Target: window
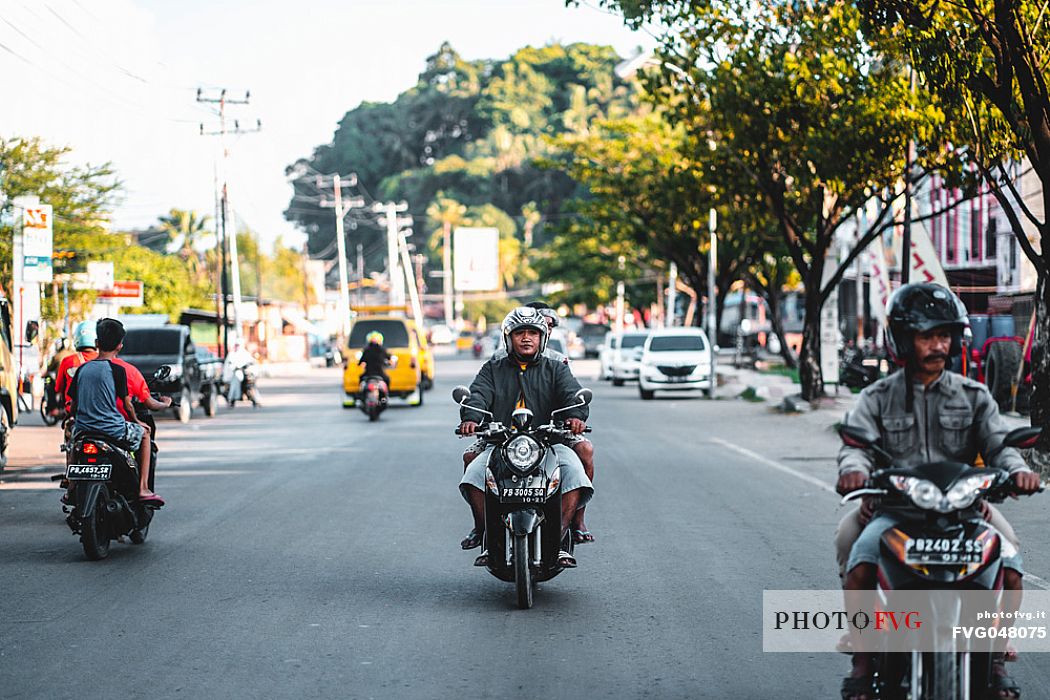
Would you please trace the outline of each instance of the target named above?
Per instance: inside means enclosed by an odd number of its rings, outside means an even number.
[[[643,346],[648,336],[647,334],[632,334],[630,335],[624,335],[622,341],[622,349],[629,349]]]
[[[704,343],[702,338],[698,335],[677,335],[659,336],[653,337],[649,347],[649,352],[669,352],[692,351],[700,351],[704,349]]]
[[[156,328],[128,329],[123,344],[122,356],[146,356],[150,355],[167,356],[178,356],[182,349],[182,332],[180,326],[170,328]]]
[[[997,219],[993,216],[989,218],[986,232],[985,249],[986,257],[994,259],[997,255],[997,239],[998,235],[997,228]]]
[[[947,262],[951,263],[956,261],[956,245],[957,223],[957,213],[953,211],[948,214],[948,224],[946,232],[946,247],[945,258]]]
[[[409,347],[409,341],[408,334],[405,322],[397,319],[364,319],[354,324],[348,342],[348,346],[353,349],[360,349],[366,346],[366,336],[376,330],[384,336],[383,344],[385,348]],[[467,334],[473,336],[472,332]]]

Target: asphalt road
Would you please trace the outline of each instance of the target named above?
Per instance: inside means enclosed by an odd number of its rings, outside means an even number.
[[[835,440],[812,419],[779,415],[744,401],[661,400],[642,403],[635,389],[584,381],[596,389],[591,422],[598,455],[597,493],[587,521],[599,542],[576,549],[581,566],[540,587],[533,610],[515,610],[512,588],[470,565],[476,553],[459,551],[470,518],[456,488],[463,444],[452,435],[457,413],[449,397],[452,385],[468,381],[477,363],[444,359],[435,389],[421,408],[393,407],[375,424],[339,405],[338,372],[321,369],[304,378],[263,380],[264,408],[222,409],[216,419],[197,418],[187,427],[166,419],[158,427],[161,449],[157,489],[167,500],[143,546],[116,545],[105,562],[87,562],[62,517],[48,467],[14,471],[0,488],[0,698],[92,698],[115,696],[161,698],[526,698],[836,698],[848,658],[833,654],[763,654],[760,618],[762,589],[836,588],[831,536],[839,515],[836,498],[821,486],[832,481]],[[1032,500],[1006,506],[1025,542],[1030,569],[1050,579],[1050,541],[1044,524],[1045,503]],[[1045,655],[1028,654],[1010,668],[1029,698],[1050,698],[1050,666]],[[577,374],[593,375],[592,363],[579,363]]]

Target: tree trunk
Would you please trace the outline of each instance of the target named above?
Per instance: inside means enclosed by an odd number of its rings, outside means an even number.
[[[1039,447],[1031,457],[1033,469],[1039,467],[1044,478],[1050,477],[1050,282],[1047,275],[1039,275],[1034,301],[1036,310],[1036,323],[1034,341],[1032,352],[1032,373],[1033,389],[1031,401],[1031,422],[1033,426],[1042,426],[1044,430],[1043,438]],[[1044,259],[1050,259],[1050,255],[1043,253]]]
[[[819,280],[822,273],[819,269],[811,270],[810,278],[816,277],[816,281],[807,280],[805,286],[805,316],[803,324],[803,335],[799,358],[799,372],[802,398],[808,402],[824,396],[824,380],[822,376],[820,360],[821,356],[821,312],[822,306]],[[813,268],[819,267],[814,264]]]

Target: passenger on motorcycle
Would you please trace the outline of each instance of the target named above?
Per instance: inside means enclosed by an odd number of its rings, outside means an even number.
[[[81,366],[75,374],[69,391],[72,401],[71,411],[74,416],[73,436],[89,433],[105,436],[115,444],[124,449],[137,451],[140,475],[139,500],[160,506],[165,502],[148,488],[151,456],[149,427],[137,419],[129,390],[128,375],[125,367],[114,361],[122,346],[126,331],[118,320],[106,318],[98,322],[96,331],[99,354],[97,358]],[[122,404],[123,412],[117,409],[118,402]],[[166,404],[159,402],[162,406],[170,405],[169,397]]]
[[[577,435],[573,441],[568,444],[580,459],[589,480],[594,480],[594,450],[592,442],[581,435]],[[576,512],[572,525],[572,536],[575,544],[594,542],[595,538],[585,525],[585,507],[580,507]],[[534,301],[525,305],[537,310],[547,323],[549,335],[558,326],[560,321],[557,311],[543,301]],[[465,470],[487,446],[480,440],[468,447],[463,456]],[[546,347],[542,355],[571,367],[569,358],[556,350]],[[480,537],[469,536],[460,543],[465,550],[480,546]],[[493,355],[491,362],[498,362],[507,356],[507,350],[501,347]]]
[[[363,376],[380,376],[389,390],[390,382],[385,370],[391,360],[391,354],[383,347],[384,337],[379,331],[372,331],[366,335],[366,345],[361,354],[358,364],[366,366]]]
[[[518,307],[504,319],[501,330],[508,355],[485,363],[470,386],[471,394],[461,412],[460,435],[474,435],[485,414],[471,410],[471,406],[491,412],[495,421],[509,426],[513,410],[522,407],[530,409],[537,424],[549,423],[553,410],[572,405],[580,386],[566,365],[545,355],[544,351],[549,334],[549,328],[542,315],[534,308]],[[553,446],[561,467],[562,513],[562,533],[568,529],[578,509],[587,503],[593,494],[593,487],[578,457],[572,449],[560,444]],[[484,532],[485,473],[492,447],[486,445],[479,458],[470,462],[460,483],[461,493],[471,507],[475,528],[460,545],[466,550],[480,546]],[[567,417],[566,424],[575,436],[584,432],[589,411],[586,405],[559,414]],[[568,552],[560,551],[558,564],[567,568],[576,567],[576,561]],[[486,550],[474,563],[479,566],[486,565],[488,554]]]
[[[994,467],[1010,471],[1017,493],[1035,493],[1040,485],[1038,476],[1031,471],[1016,450],[1008,448],[997,451],[1008,431],[986,386],[947,370],[949,362],[961,352],[962,337],[969,323],[964,305],[950,290],[936,284],[920,283],[905,285],[895,292],[888,303],[889,349],[903,369],[865,389],[846,422],[880,436],[882,447],[893,456],[895,466],[910,467],[941,460],[973,464],[980,452]],[[835,541],[844,590],[874,590],[880,538],[885,530],[899,523],[899,517],[879,511],[877,502],[869,498],[840,522]],[[1004,588],[1021,593],[1023,569],[1016,534],[999,511],[986,503],[981,504],[987,521],[1004,536]],[[838,492],[844,494],[863,488],[876,461],[868,450],[843,445],[838,458],[839,469]],[[843,681],[842,696],[845,700],[871,700],[872,655],[854,652],[852,674]],[[994,681],[992,697],[1018,698],[1020,688],[1006,675],[1001,656],[993,664]]]
[[[239,338],[234,340],[233,347],[224,359],[222,374],[222,381],[227,387],[226,400],[231,403],[242,399],[241,377],[237,371],[241,369],[255,364],[255,358],[244,346]]]

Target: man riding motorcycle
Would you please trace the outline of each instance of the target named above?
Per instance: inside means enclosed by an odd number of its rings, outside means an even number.
[[[580,386],[565,364],[544,355],[550,328],[536,308],[520,307],[507,314],[501,329],[508,355],[484,364],[470,387],[471,394],[461,412],[460,434],[466,436],[474,434],[486,415],[470,408],[475,407],[494,414],[492,420],[509,425],[515,408],[527,408],[533,412],[537,424],[549,423],[552,411],[573,404]],[[564,445],[555,445],[554,449],[561,467],[562,513],[562,534],[568,529],[578,508],[586,504],[593,494],[592,484],[575,452]],[[473,459],[469,464],[460,483],[461,493],[472,509],[474,529],[461,544],[465,550],[481,545],[485,526],[485,473],[492,447],[488,446],[480,455],[482,459]],[[575,436],[585,432],[588,406],[579,406],[560,414],[567,417],[566,425]],[[563,568],[574,568],[577,562],[567,551],[561,551],[557,560]],[[488,552],[484,550],[474,563],[479,567],[487,564]]]
[[[388,389],[390,382],[385,370],[389,364],[392,356],[383,346],[384,338],[383,334],[377,331],[372,331],[366,335],[366,345],[361,354],[358,364],[365,367],[363,376],[377,376],[382,378]]]
[[[942,460],[974,464],[979,452],[993,467],[1010,471],[1016,493],[1033,493],[1039,489],[1039,480],[1014,448],[999,449],[1007,430],[996,403],[985,386],[948,370],[948,362],[961,353],[962,337],[969,323],[964,305],[951,291],[937,284],[920,283],[901,286],[890,299],[887,311],[889,327],[888,343],[891,353],[903,369],[866,388],[845,422],[879,436],[883,448],[893,456],[895,466],[910,467]],[[899,523],[899,516],[879,511],[877,502],[867,497],[861,506],[844,517],[835,538],[844,590],[874,590],[881,533]],[[1000,512],[986,503],[982,505],[986,518],[1004,537],[1004,588],[1020,595],[1023,571],[1016,535]],[[837,491],[843,495],[864,487],[875,462],[870,451],[846,445],[840,450]],[[872,655],[853,653],[853,671],[842,684],[843,700],[872,700]],[[1019,686],[1006,674],[1001,655],[993,661],[993,698],[1019,698]]]
[[[579,434],[569,445],[581,460],[588,479],[594,480],[594,450],[592,442]],[[585,507],[581,507],[577,511],[572,524],[572,536],[575,544],[595,542],[595,538],[585,524]],[[543,301],[533,301],[524,306],[536,309],[546,322],[548,327],[548,335],[558,326],[560,321],[557,311]],[[463,455],[465,468],[487,447],[482,440],[467,448]],[[542,352],[545,356],[571,367],[569,358],[556,350],[548,347]],[[469,536],[461,544],[465,550],[480,545],[480,538],[473,539]],[[507,356],[506,348],[501,348],[494,353],[491,361],[498,361]]]

